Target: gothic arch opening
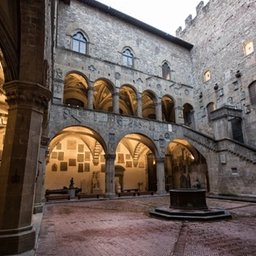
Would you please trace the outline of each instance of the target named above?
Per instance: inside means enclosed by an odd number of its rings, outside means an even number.
[[[156,111],[155,104],[156,100],[154,94],[148,91],[144,91],[142,95],[142,116],[143,118],[156,119]]]
[[[162,119],[163,121],[175,123],[175,115],[174,102],[172,98],[166,95],[162,97]]]
[[[191,188],[196,187],[197,181],[199,181],[201,187],[209,191],[210,189],[208,174],[208,169],[206,160],[203,155],[199,153],[197,149],[192,146],[187,140],[183,139],[176,139],[169,143],[166,151],[165,162],[165,174],[166,190],[184,188]]]
[[[45,182],[45,190],[62,189],[69,186],[71,178],[73,178],[75,187],[80,188],[83,193],[93,193],[93,181],[94,175],[96,172],[100,188],[104,193],[105,189],[105,147],[100,136],[96,133],[88,128],[77,126],[73,126],[64,129],[57,134],[51,141],[49,145],[49,153],[47,160]]]
[[[120,114],[123,114],[133,116],[137,116],[137,96],[136,92],[131,86],[127,85],[123,85],[120,89],[119,94],[119,110]]]
[[[75,73],[70,73],[65,77],[64,84],[64,88],[63,103],[69,105],[83,107],[87,107],[88,101],[88,86],[87,82],[85,78],[79,74]]]
[[[194,111],[194,109],[192,105],[188,103],[187,103],[183,105],[183,111],[184,123],[185,125],[194,129],[195,129]]]
[[[93,100],[94,109],[103,111],[108,112],[112,112],[113,110],[113,99],[112,95],[114,91],[112,84],[109,81],[105,80],[99,80],[94,83],[94,102]]]

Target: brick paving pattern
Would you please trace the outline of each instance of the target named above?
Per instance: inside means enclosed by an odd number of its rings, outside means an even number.
[[[215,206],[224,208],[230,211],[233,217],[231,220],[227,220],[204,222],[169,221],[153,218],[149,216],[148,212],[158,206],[169,207],[169,196],[161,197],[152,197],[114,200],[82,201],[78,201],[46,204],[45,207],[36,256],[43,256],[49,255],[70,256],[76,255],[85,256],[181,256],[256,256],[256,203],[246,202],[238,202],[226,200],[207,199],[208,206]]]

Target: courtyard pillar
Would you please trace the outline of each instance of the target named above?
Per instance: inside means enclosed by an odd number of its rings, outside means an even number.
[[[94,83],[90,82],[88,88],[88,104],[87,108],[89,109],[93,109],[93,95],[94,89],[93,84]]]
[[[113,112],[117,114],[119,114],[119,88],[116,88],[117,91],[113,93]]]
[[[175,123],[179,124],[184,125],[183,109],[183,107],[179,106],[178,106],[174,108],[175,110]]]
[[[157,158],[155,159],[156,163],[156,167],[157,181],[157,194],[160,195],[166,194],[165,187],[165,178],[164,163],[165,159],[163,158]]]
[[[161,121],[162,121],[162,104],[163,103],[159,102],[155,104],[155,107],[156,111],[155,109],[156,113],[156,120]]]
[[[36,174],[38,167],[38,160],[44,110],[48,107],[48,102],[51,96],[51,92],[46,88],[36,83],[20,81],[13,81],[3,85],[6,94],[8,106],[8,119],[5,138],[2,161],[0,172],[0,255],[4,255],[17,254],[34,249],[35,241],[35,231],[32,226],[32,220]]]
[[[106,187],[105,193],[105,197],[108,198],[113,198],[116,196],[115,191],[115,164],[114,164],[116,156],[115,154],[107,154],[109,155],[105,155],[106,166],[105,179],[105,189]]]
[[[142,100],[141,95],[140,93],[138,98],[137,96],[137,115],[138,117],[142,117]]]
[[[36,183],[34,203],[34,207],[33,212],[34,214],[39,213],[41,213],[43,210],[43,204],[42,204],[44,197],[44,181],[46,165],[46,159],[48,143],[49,143],[49,138],[42,135],[41,140],[39,155],[38,162],[38,167],[36,175],[36,180],[35,178]]]

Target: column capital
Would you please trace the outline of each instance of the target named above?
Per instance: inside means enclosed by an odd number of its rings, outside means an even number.
[[[37,83],[35,83],[24,81],[14,80],[3,85],[3,89],[5,90],[7,99],[6,100],[9,106],[10,107],[14,106],[19,105],[34,107],[38,108],[40,110],[47,109],[48,107],[48,103],[51,98],[52,94],[50,90],[47,88]]]
[[[115,160],[116,156],[116,154],[106,154],[104,155],[106,160]]]

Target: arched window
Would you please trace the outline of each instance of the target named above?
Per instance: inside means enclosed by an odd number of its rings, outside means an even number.
[[[81,32],[77,32],[74,36],[73,34],[72,41],[72,50],[82,53],[84,53],[85,55],[87,48],[86,50],[87,46],[86,48],[87,44],[87,41],[83,34]]]
[[[250,101],[252,105],[256,105],[256,81],[255,81],[249,85],[248,90],[249,88],[249,93]]]
[[[123,52],[123,65],[130,67],[134,67],[134,56],[131,50],[129,49],[125,49]]]
[[[212,102],[208,104],[207,107],[208,121],[211,122],[211,114],[210,113],[215,110],[216,110],[216,107],[214,103]]]
[[[162,77],[165,79],[170,80],[171,78],[171,69],[167,62],[164,62],[162,66]]]

